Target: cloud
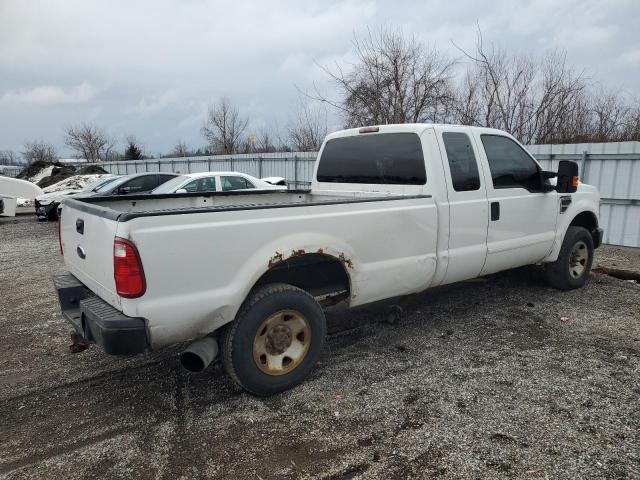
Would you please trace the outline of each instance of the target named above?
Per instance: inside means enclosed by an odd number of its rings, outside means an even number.
[[[44,85],[31,88],[23,88],[15,90],[10,90],[0,94],[0,105],[39,105],[44,106],[66,104],[76,104],[85,103],[93,100],[97,92],[96,88],[85,82],[73,87],[67,88],[51,85]]]
[[[636,64],[640,63],[640,49],[634,49],[636,50],[631,50],[623,53],[620,57],[620,61],[621,60],[625,63],[632,64]]]
[[[543,55],[546,50],[567,50],[567,62],[579,71],[584,69],[593,79],[625,88],[640,96],[638,40],[634,27],[640,20],[638,0],[589,0],[460,0],[454,3],[437,0],[305,0],[122,0],[98,1],[76,0],[0,0],[0,149],[19,144],[26,138],[40,137],[62,147],[61,126],[90,120],[119,136],[134,133],[153,151],[167,150],[179,137],[193,146],[203,143],[199,130],[208,104],[227,94],[257,130],[263,125],[286,125],[295,118],[299,91],[311,93],[317,88],[332,99],[340,96],[319,65],[334,66],[336,62],[348,70],[354,56],[352,37],[385,27],[416,35],[422,41],[454,57],[462,57],[452,43],[472,52],[474,48],[478,21],[486,43],[519,54]],[[24,108],[30,105],[56,106],[52,108]]]

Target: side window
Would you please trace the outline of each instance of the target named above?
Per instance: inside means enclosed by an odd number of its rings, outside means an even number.
[[[194,193],[198,191],[198,186],[199,180],[195,180],[191,182],[190,182],[181,188],[185,189],[188,193]]]
[[[129,181],[123,184],[119,189],[119,193],[130,194],[139,193],[143,193],[149,191],[153,189],[157,186],[157,175],[141,175],[143,176],[136,177]]]
[[[507,137],[496,135],[481,135],[482,142],[486,153],[492,177],[494,188],[498,189],[509,188],[524,188],[530,191],[540,191],[542,186],[538,167],[534,160],[515,142]]]
[[[194,180],[183,187],[188,193],[215,191],[215,177],[207,177]]]
[[[454,190],[457,191],[473,191],[480,189],[480,181],[477,163],[469,137],[465,133],[449,132],[444,132],[442,136],[446,151]]]
[[[206,178],[201,178],[200,181],[198,191],[205,192],[214,191],[216,190],[215,181],[215,177],[204,177]]]
[[[253,184],[252,184],[243,177],[227,176],[222,176],[221,179],[222,189],[223,191],[238,190],[246,189],[250,188],[254,188]]]

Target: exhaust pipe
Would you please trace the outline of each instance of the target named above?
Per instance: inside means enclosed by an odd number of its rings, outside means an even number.
[[[183,367],[188,371],[197,373],[201,372],[207,368],[217,355],[219,350],[216,338],[212,336],[207,336],[194,342],[184,351],[180,355],[180,361]]]

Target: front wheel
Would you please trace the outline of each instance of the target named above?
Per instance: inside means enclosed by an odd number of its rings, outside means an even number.
[[[582,227],[574,226],[570,226],[567,231],[557,260],[545,266],[546,277],[549,284],[555,288],[563,290],[569,290],[582,287],[585,283],[588,277],[592,266],[594,249],[592,236],[588,230]]]
[[[303,381],[310,372],[317,361],[322,349],[326,332],[326,323],[324,314],[320,306],[310,294],[296,287],[286,284],[271,284],[253,293],[243,306],[235,321],[227,326],[222,337],[222,360],[226,370],[233,380],[244,389],[256,395],[264,396],[280,392],[291,388]]]

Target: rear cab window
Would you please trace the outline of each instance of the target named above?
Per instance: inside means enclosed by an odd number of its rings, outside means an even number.
[[[447,156],[453,187],[455,191],[474,191],[480,189],[480,180],[477,162],[469,136],[467,134],[458,132],[444,132],[442,136]]]
[[[317,174],[317,182],[369,184],[424,185],[427,181],[422,146],[419,136],[414,133],[380,133],[344,137],[328,140],[324,147],[319,163]]]

